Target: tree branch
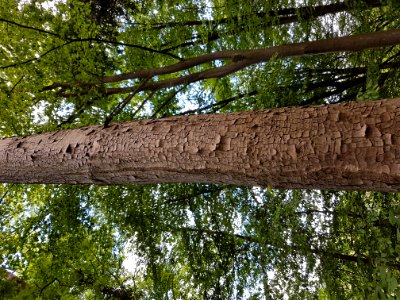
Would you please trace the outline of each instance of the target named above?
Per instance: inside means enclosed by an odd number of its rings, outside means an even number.
[[[146,51],[151,53],[155,53],[164,55],[169,56],[175,59],[182,61],[182,58],[176,55],[172,54],[167,51],[163,50],[158,50],[143,46],[139,45],[108,40],[96,38],[73,38],[63,37],[59,34],[55,32],[31,26],[21,24],[14,21],[8,20],[0,17],[0,22],[4,22],[18,27],[30,30],[49,35],[54,36],[67,42],[64,43],[64,44],[54,47],[47,51],[37,57],[33,58],[20,62],[1,67],[0,69],[4,69],[21,65],[36,61],[53,51],[72,43],[79,42],[89,42],[104,43],[134,48]]]
[[[58,34],[54,32],[45,30],[38,28],[26,25],[21,24],[14,21],[9,20],[2,18],[0,18],[0,22],[4,22],[8,24],[9,24],[22,28],[35,31],[41,33],[54,36],[58,38],[60,38],[62,37]]]
[[[24,61],[19,62],[4,66],[0,67],[0,69],[5,69],[22,65],[30,63],[34,61],[38,61],[45,56],[54,51],[71,43],[72,43],[70,40],[69,42],[65,42],[65,43],[54,47],[46,51],[42,54],[41,54],[37,57],[32,58]]]
[[[258,91],[252,91],[248,93],[241,93],[233,97],[216,102],[212,104],[195,109],[182,112],[176,115],[185,115],[199,113],[205,110],[219,106],[220,106],[219,109],[234,101],[241,99],[245,97],[250,97],[258,94]]]
[[[44,290],[56,281],[58,281],[57,277],[56,279],[55,277],[54,279],[46,284],[41,288],[39,292],[39,296],[41,296]]]
[[[267,61],[273,57],[281,58],[298,57],[309,55],[323,54],[335,52],[354,52],[372,48],[395,45],[400,43],[400,30],[393,30],[389,31],[369,33],[337,38],[326,39],[310,42],[306,42],[290,44],[262,49],[246,50],[226,50],[202,55],[171,65],[163,67],[137,71],[111,76],[102,77],[96,82],[55,83],[49,86],[43,88],[43,91],[61,88],[60,95],[66,97],[76,96],[76,93],[65,93],[65,91],[74,87],[79,87],[84,88],[79,94],[84,94],[88,92],[91,87],[108,83],[118,82],[130,79],[144,78],[176,73],[202,64],[218,60],[228,60],[232,63],[219,67],[186,75],[180,77],[167,79],[156,82],[149,82],[142,87],[143,90],[158,90],[163,88],[192,83],[201,80],[211,78],[220,78],[254,64]],[[98,91],[106,95],[132,92],[136,87],[112,88],[97,87]]]
[[[124,101],[116,105],[116,106],[113,110],[106,118],[104,124],[104,128],[107,128],[115,115],[119,113],[132,99],[142,88],[150,78],[145,78],[140,84],[136,86],[134,91],[132,91],[132,93],[126,97]]]
[[[175,91],[162,103],[160,107],[157,108],[155,112],[151,115],[151,119],[156,117],[159,112],[171,101],[175,98],[177,94],[183,90],[186,86],[186,85]]]
[[[90,42],[103,43],[116,45],[134,48],[146,51],[151,53],[155,53],[164,55],[169,56],[180,61],[184,61],[183,60],[180,56],[167,52],[169,51],[162,50],[158,50],[143,46],[139,45],[121,42],[102,39],[94,38],[83,38],[81,39],[71,39],[72,42]]]
[[[300,21],[308,21],[324,15],[338,13],[355,8],[354,3],[345,1],[326,5],[301,7],[297,8],[288,8],[280,9],[276,11],[272,10],[268,12],[260,12],[252,14],[261,19],[267,17],[267,19],[263,24],[264,28],[269,28],[275,25],[281,25],[293,23]],[[161,24],[155,28],[160,28],[176,26],[198,26],[203,24],[208,26],[225,24],[230,23],[234,23],[236,24],[241,20],[251,17],[251,15],[245,15],[240,18],[236,16],[228,18],[224,18],[217,20],[196,20],[184,22],[169,22],[165,24]],[[170,51],[178,49],[182,47],[191,46],[197,44],[205,38],[198,34],[197,36],[190,38],[191,42],[187,42],[164,49],[166,51]],[[364,4],[366,8],[373,8],[383,6],[380,0],[363,0]],[[217,31],[213,31],[208,34],[206,39],[208,43],[216,40],[220,38],[221,34]],[[167,44],[162,45],[165,47]]]
[[[284,8],[276,10],[271,10],[267,12],[258,12],[251,15],[244,15],[239,18],[238,16],[221,18],[217,20],[192,20],[180,22],[176,21],[168,22],[164,23],[152,24],[152,29],[160,29],[178,26],[199,26],[204,25],[208,26],[225,24],[229,23],[233,23],[237,24],[239,20],[242,20],[252,16],[255,16],[259,18],[263,18],[267,17],[272,18],[277,18],[272,21],[268,19],[267,25],[278,25],[292,23],[301,20],[307,20],[328,14],[332,14],[349,10],[355,8],[355,3],[346,1],[326,5],[312,6],[305,6],[297,8]],[[383,5],[380,0],[364,0],[363,3],[367,8],[379,7]]]
[[[326,250],[319,248],[314,248],[310,247],[304,248],[294,245],[290,245],[283,248],[277,247],[271,243],[267,243],[269,246],[286,251],[298,251],[303,252],[308,251],[313,254],[317,255],[321,257],[332,257],[344,261],[353,262],[357,263],[361,262],[365,264],[370,264],[374,261],[372,258],[364,256],[358,256],[352,255]],[[266,244],[265,242],[256,237],[252,236],[230,233],[223,231],[218,230],[218,231],[201,228],[200,229],[191,227],[177,227],[169,226],[169,230],[174,231],[183,232],[187,232],[204,233],[213,236],[230,236],[230,237],[262,245]],[[400,263],[394,262],[387,262],[387,265],[393,268],[400,270]]]
[[[151,95],[148,95],[136,109],[136,110],[130,115],[132,121],[135,117],[140,111],[149,100],[153,97],[156,92],[154,91],[149,94]]]

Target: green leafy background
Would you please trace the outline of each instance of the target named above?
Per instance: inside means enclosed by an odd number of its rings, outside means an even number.
[[[2,184],[0,188],[0,299],[400,299],[400,200],[398,194],[263,189],[221,185],[192,184],[127,186],[87,186]],[[398,1],[348,1],[349,5],[340,11],[334,11],[338,1],[301,0],[251,1],[219,0],[204,1],[70,0],[61,1],[41,0],[0,0],[0,137],[19,136],[42,132],[102,123],[127,96],[122,94],[106,95],[94,89],[83,95],[76,86],[72,98],[44,88],[54,83],[92,82],[111,75],[169,65],[191,57],[222,50],[254,49],[361,33],[382,31],[399,28],[400,13]],[[355,53],[336,53],[271,61],[251,66],[228,76],[165,89],[139,92],[113,117],[113,122],[185,114],[219,113],[276,107],[372,100],[399,96],[400,47],[394,46]],[[172,74],[159,76],[157,80],[172,78],[218,66],[225,62],[215,61]],[[135,85],[138,80],[103,84],[107,88]],[[331,5],[330,11],[316,18],[317,7]],[[128,270],[124,262],[127,257],[136,262]]]

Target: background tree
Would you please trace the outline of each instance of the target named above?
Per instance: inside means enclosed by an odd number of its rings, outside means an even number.
[[[28,286],[18,297],[50,299],[172,299],[176,298],[215,299],[241,298],[256,299],[280,298],[361,299],[395,298],[399,295],[398,198],[396,194],[330,192],[322,191],[288,191],[218,185],[156,185],[115,187],[15,185],[1,186],[1,245],[2,267],[15,271]],[[141,79],[129,78],[123,82],[100,82],[103,78],[134,71],[159,68],[217,51],[255,49],[333,37],[399,29],[397,1],[329,1],[323,4],[316,1],[139,1],[28,1],[0,0],[0,130],[2,138],[93,124],[103,124],[107,120],[120,121],[184,114],[239,111],[273,107],[396,97],[399,89],[399,46],[387,47],[355,53],[333,53],[321,56],[275,59],[252,65],[221,78],[214,78],[153,91],[146,90],[135,93],[110,94],[82,83],[94,82],[104,88],[126,88],[172,79],[227,65],[233,61],[213,60],[174,73]],[[136,268],[127,273],[122,261],[127,251],[136,255]],[[70,96],[64,95],[62,87],[50,89],[56,83],[68,84]]]

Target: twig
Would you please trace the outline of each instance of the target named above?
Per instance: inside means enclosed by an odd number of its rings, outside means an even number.
[[[147,102],[147,101],[151,99],[156,92],[157,91],[152,91],[148,97],[146,97],[146,98],[132,114],[131,117],[131,119],[134,119],[135,117]]]
[[[245,97],[250,97],[258,94],[258,91],[252,91],[250,92],[245,94],[241,93],[233,97],[214,103],[196,109],[188,110],[182,112],[177,115],[186,115],[191,114],[198,113],[207,109],[213,108],[214,109],[216,108],[214,107],[220,106],[219,109],[225,106],[231,102],[241,99]]]
[[[21,77],[14,85],[9,92],[9,94],[12,94],[17,85],[22,81],[25,76],[24,74],[22,77],[21,75]]]
[[[168,99],[164,101],[160,107],[152,114],[150,118],[152,119],[156,117],[156,116],[170,101],[175,98],[176,95],[184,89],[187,85],[187,84],[185,85],[173,93]]]
[[[135,87],[135,89],[125,98],[123,102],[121,102],[118,104],[116,106],[113,110],[106,118],[104,124],[104,128],[107,128],[115,115],[117,115],[132,99],[138,92],[140,92],[142,87],[149,81],[151,77],[146,77],[148,78],[143,79],[141,83]]]

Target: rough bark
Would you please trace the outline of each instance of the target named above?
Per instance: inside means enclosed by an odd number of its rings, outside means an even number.
[[[225,114],[188,116],[112,124],[107,128],[95,126],[30,136],[4,139],[0,141],[0,182],[39,183],[74,183],[113,184],[187,182],[222,183],[289,188],[310,188],[352,190],[400,191],[400,97],[399,99],[299,108],[289,108]]]

